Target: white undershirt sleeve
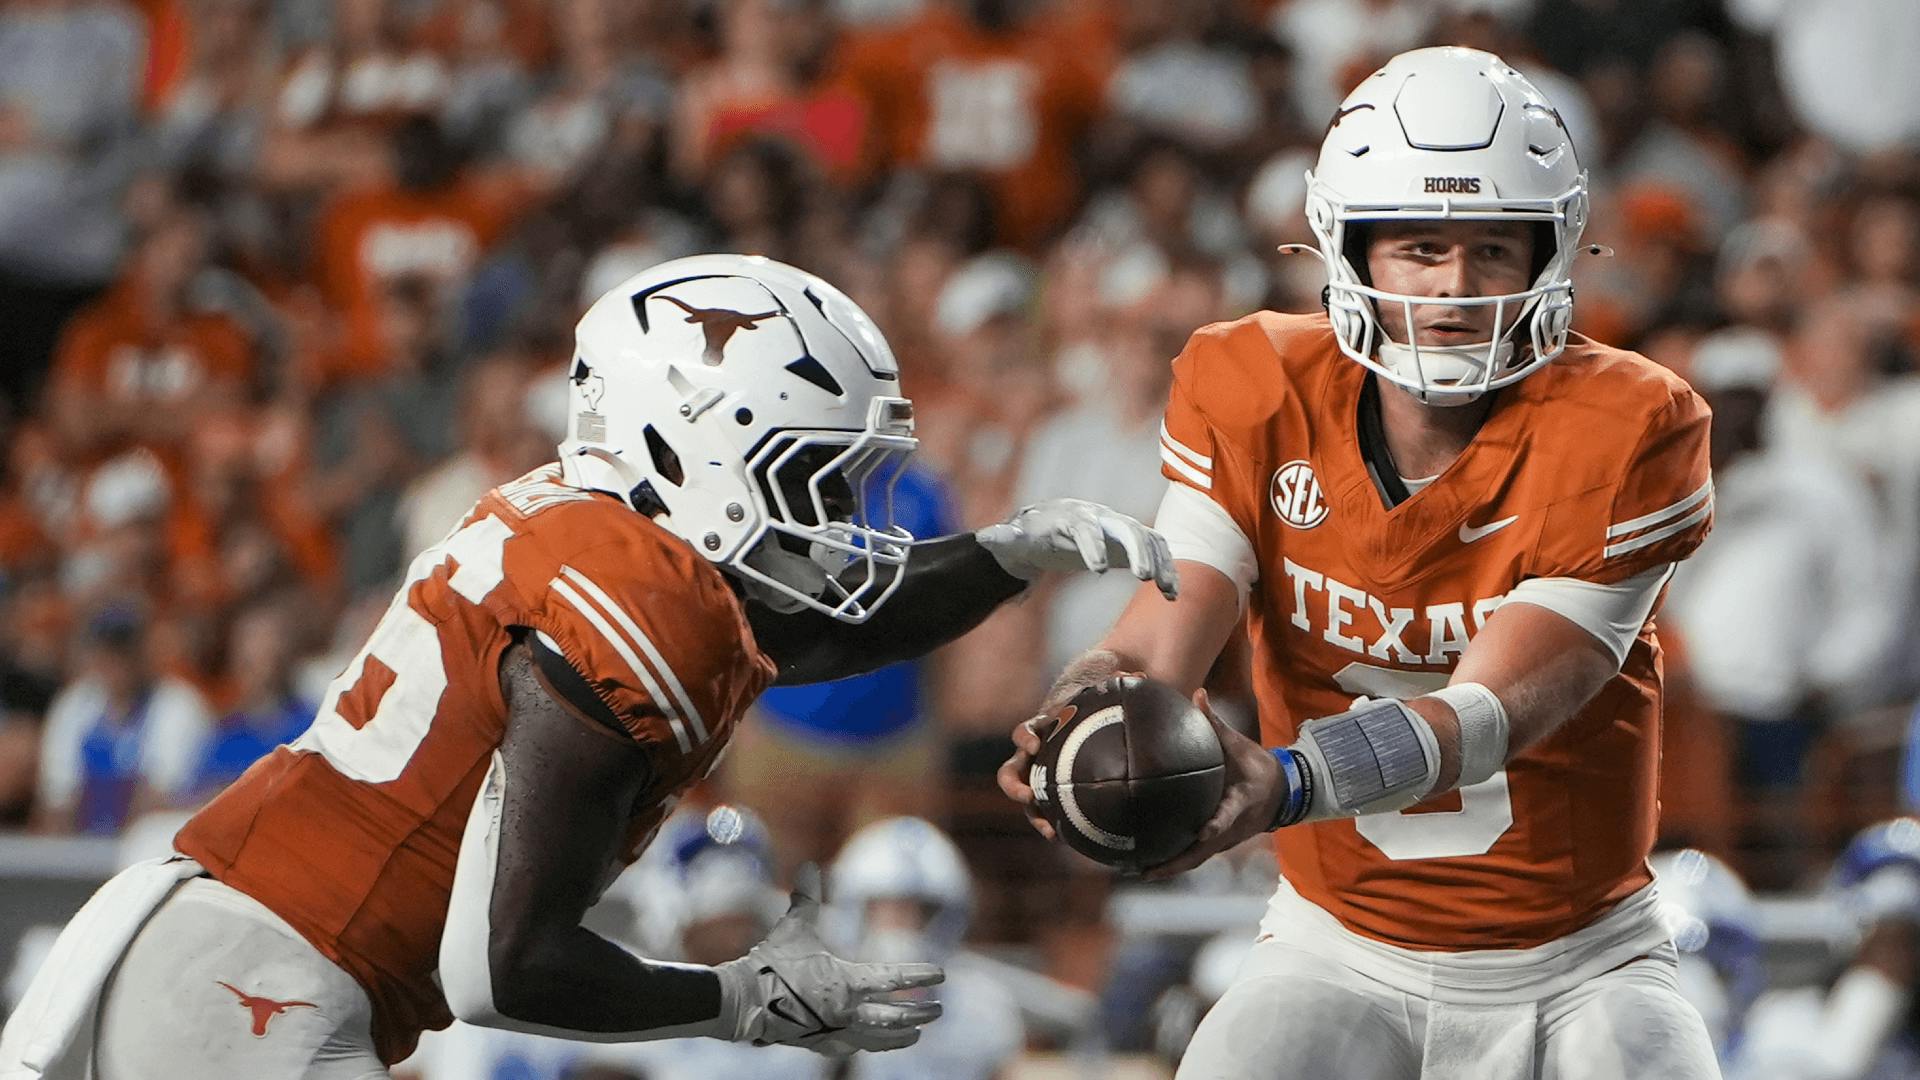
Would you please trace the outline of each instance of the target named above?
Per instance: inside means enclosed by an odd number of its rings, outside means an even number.
[[[1236,587],[1240,606],[1244,609],[1250,589],[1258,578],[1257,558],[1251,542],[1225,509],[1206,495],[1183,483],[1170,483],[1154,520],[1154,527],[1166,540],[1174,559],[1199,562],[1217,570],[1230,579]]]
[[[1609,650],[1618,666],[1623,663],[1628,650],[1650,616],[1657,599],[1674,572],[1675,564],[1662,564],[1613,584],[1604,585],[1568,577],[1532,578],[1521,583],[1505,597],[1503,603],[1528,603],[1551,610],[1587,630]]]

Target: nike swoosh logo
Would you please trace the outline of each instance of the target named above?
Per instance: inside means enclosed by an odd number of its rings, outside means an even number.
[[[1481,526],[1475,527],[1463,522],[1458,533],[1460,541],[1465,544],[1473,543],[1505,528],[1518,520],[1518,514]]]
[[[789,1011],[786,1007],[787,999],[782,996],[769,1001],[767,1005],[768,1011],[782,1020],[796,1027],[805,1029],[811,1027],[820,1026],[816,1023],[811,1025],[794,1012]]]

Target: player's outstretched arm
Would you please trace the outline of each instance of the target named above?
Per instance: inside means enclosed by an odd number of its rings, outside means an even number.
[[[502,660],[501,681],[508,712],[505,736],[483,781],[463,836],[441,950],[440,979],[455,1016],[474,1024],[589,1041],[613,1042],[694,1036],[799,1044],[821,1049],[886,1049],[914,1042],[919,1027],[939,1014],[937,1004],[885,1002],[884,993],[940,981],[936,965],[855,965],[829,955],[810,930],[817,897],[797,897],[794,911],[746,958],[713,967],[642,960],[580,924],[618,862],[633,809],[654,796],[644,751],[554,653],[536,659],[531,637],[513,646]]]
[[[1127,515],[1079,499],[1054,499],[1025,508],[1003,522],[970,534],[958,534],[913,545],[896,593],[865,623],[851,625],[811,611],[782,614],[750,602],[748,612],[758,645],[779,664],[778,683],[785,685],[828,681],[862,673],[925,654],[968,632],[1041,573],[1125,569],[1170,600],[1177,594],[1177,575],[1164,541],[1155,531]]]
[[[1059,676],[1035,717],[1023,722],[1013,730],[1014,753],[996,774],[1002,791],[1025,811],[1030,824],[1046,838],[1054,839],[1054,830],[1039,812],[1027,776],[1042,743],[1033,725],[1075,694],[1122,672],[1139,672],[1189,694],[1199,687],[1240,621],[1239,589],[1226,575],[1205,563],[1182,561],[1177,564],[1182,588],[1178,601],[1168,604],[1151,587],[1141,586],[1105,639],[1073,662]]]

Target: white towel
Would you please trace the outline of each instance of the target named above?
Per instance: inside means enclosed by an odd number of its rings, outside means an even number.
[[[106,882],[72,918],[57,939],[23,1000],[0,1036],[0,1080],[89,1080],[91,1073],[92,1033],[104,987],[122,955],[151,915],[179,884],[202,873],[201,865],[181,856],[138,862]]]
[[[1533,1003],[1494,1005],[1461,1005],[1432,1000],[1428,1006],[1421,1080],[1529,1080],[1533,1073],[1538,1007]]]

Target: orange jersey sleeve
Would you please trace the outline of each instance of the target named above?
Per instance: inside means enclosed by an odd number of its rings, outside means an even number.
[[[1619,475],[1564,498],[1548,508],[1546,525],[1531,570],[1538,576],[1570,577],[1601,583],[1616,582],[1655,567],[1684,560],[1699,546],[1711,527],[1714,503],[1709,461],[1710,410],[1697,394],[1674,378],[1670,396],[1647,413],[1639,431],[1624,433],[1633,436],[1633,448],[1622,455]]]
[[[656,777],[672,786],[705,775],[732,722],[771,677],[772,662],[741,644],[752,641],[742,608],[708,564],[683,543],[649,543],[621,534],[583,547],[568,535],[579,516],[561,509],[543,518],[544,531],[566,538],[563,547],[543,545],[543,566],[495,602],[498,617],[506,624],[527,626],[545,635],[640,744],[648,749]]]
[[[1227,436],[1200,403],[1233,394],[1242,379],[1226,325],[1206,327],[1195,333],[1173,365],[1173,379],[1161,430],[1161,473],[1170,481],[1184,484],[1208,496],[1225,510],[1247,537],[1256,536],[1259,514],[1255,463]]]

